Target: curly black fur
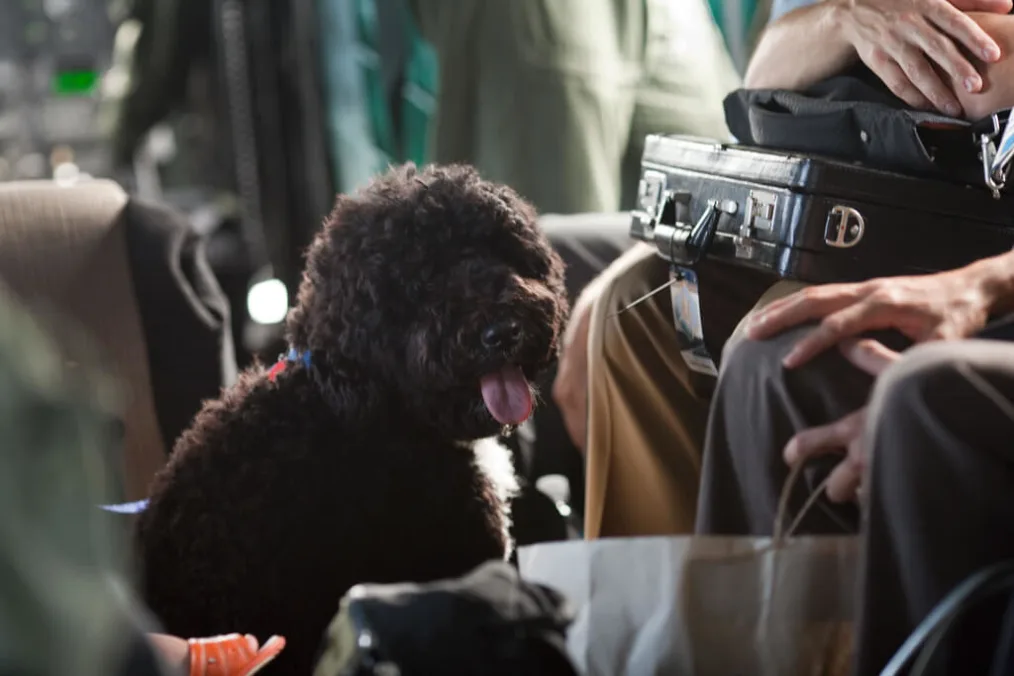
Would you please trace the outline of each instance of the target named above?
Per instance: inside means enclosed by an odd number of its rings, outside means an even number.
[[[531,382],[554,361],[567,309],[562,264],[536,226],[534,210],[511,189],[481,180],[474,170],[463,166],[416,168],[409,166],[392,170],[355,195],[341,197],[310,248],[297,305],[286,318],[290,345],[313,356],[310,368],[293,361],[272,382],[260,366],[244,373],[237,385],[206,405],[177,443],[168,467],[155,480],[149,507],[139,521],[138,538],[144,573],[143,594],[168,631],[184,637],[234,632],[287,636],[288,647],[269,673],[310,675],[317,646],[344,593],[356,583],[434,580],[463,574],[484,561],[507,556],[507,499],[465,441],[491,436],[501,428],[482,404],[478,378],[509,364],[520,366]],[[522,340],[509,352],[483,348],[482,330],[507,318],[520,322]]]

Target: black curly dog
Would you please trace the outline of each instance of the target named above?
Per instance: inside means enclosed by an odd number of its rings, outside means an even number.
[[[290,357],[271,370],[253,368],[217,400],[208,402],[176,444],[170,463],[155,480],[149,506],[137,524],[145,599],[168,631],[183,638],[236,632],[287,637],[287,650],[266,672],[310,676],[320,640],[344,593],[356,583],[436,580],[465,574],[480,563],[509,555],[509,496],[517,486],[508,452],[487,438],[531,415],[535,394],[531,383],[557,359],[559,337],[567,312],[562,263],[536,225],[535,210],[510,188],[481,180],[471,167],[405,167],[392,170],[355,195],[341,196],[309,250],[297,305],[286,318]]]

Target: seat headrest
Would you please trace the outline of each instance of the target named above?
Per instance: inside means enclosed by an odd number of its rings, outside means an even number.
[[[152,476],[165,462],[166,450],[158,424],[153,397],[145,339],[130,271],[123,213],[129,196],[114,182],[93,179],[65,187],[49,181],[0,183],[0,277],[25,304],[38,311],[55,311],[89,334],[106,358],[106,366],[119,380],[124,390],[124,442],[122,466],[125,500],[144,498]],[[74,330],[61,330],[59,321],[53,325],[54,337],[70,361],[74,361]]]

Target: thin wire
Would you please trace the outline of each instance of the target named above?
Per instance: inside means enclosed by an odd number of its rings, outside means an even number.
[[[620,309],[608,316],[611,318],[615,317],[633,308],[654,296],[655,295],[669,288],[679,282],[684,280],[680,277],[677,277],[652,290]]]

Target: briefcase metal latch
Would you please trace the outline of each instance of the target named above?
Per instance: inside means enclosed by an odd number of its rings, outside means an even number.
[[[862,239],[865,233],[865,220],[859,211],[851,207],[836,205],[829,211],[825,227],[825,244],[834,248],[851,248],[857,245]]]
[[[688,213],[691,197],[689,193],[677,191],[667,191],[664,197],[654,224],[653,239],[659,254],[665,259],[676,264],[691,267],[697,264],[708,252],[716,235],[721,214],[731,212],[735,213],[736,205],[734,201],[708,200],[704,210],[697,222],[693,224],[686,223],[679,220],[680,206]]]
[[[773,231],[778,199],[777,194],[763,191],[750,191],[746,201],[743,219],[737,235],[734,239],[737,258],[750,258],[753,254],[753,246],[751,240],[758,231]]]
[[[631,237],[644,241],[651,241],[653,236],[653,229],[659,213],[664,205],[663,201],[666,191],[666,174],[652,170],[645,170],[638,186],[637,202],[631,214],[632,218],[630,230]]]
[[[666,188],[666,175],[660,172],[650,170],[646,170],[643,174],[638,187],[638,206],[640,211],[650,215],[655,214],[662,199],[663,193]]]

